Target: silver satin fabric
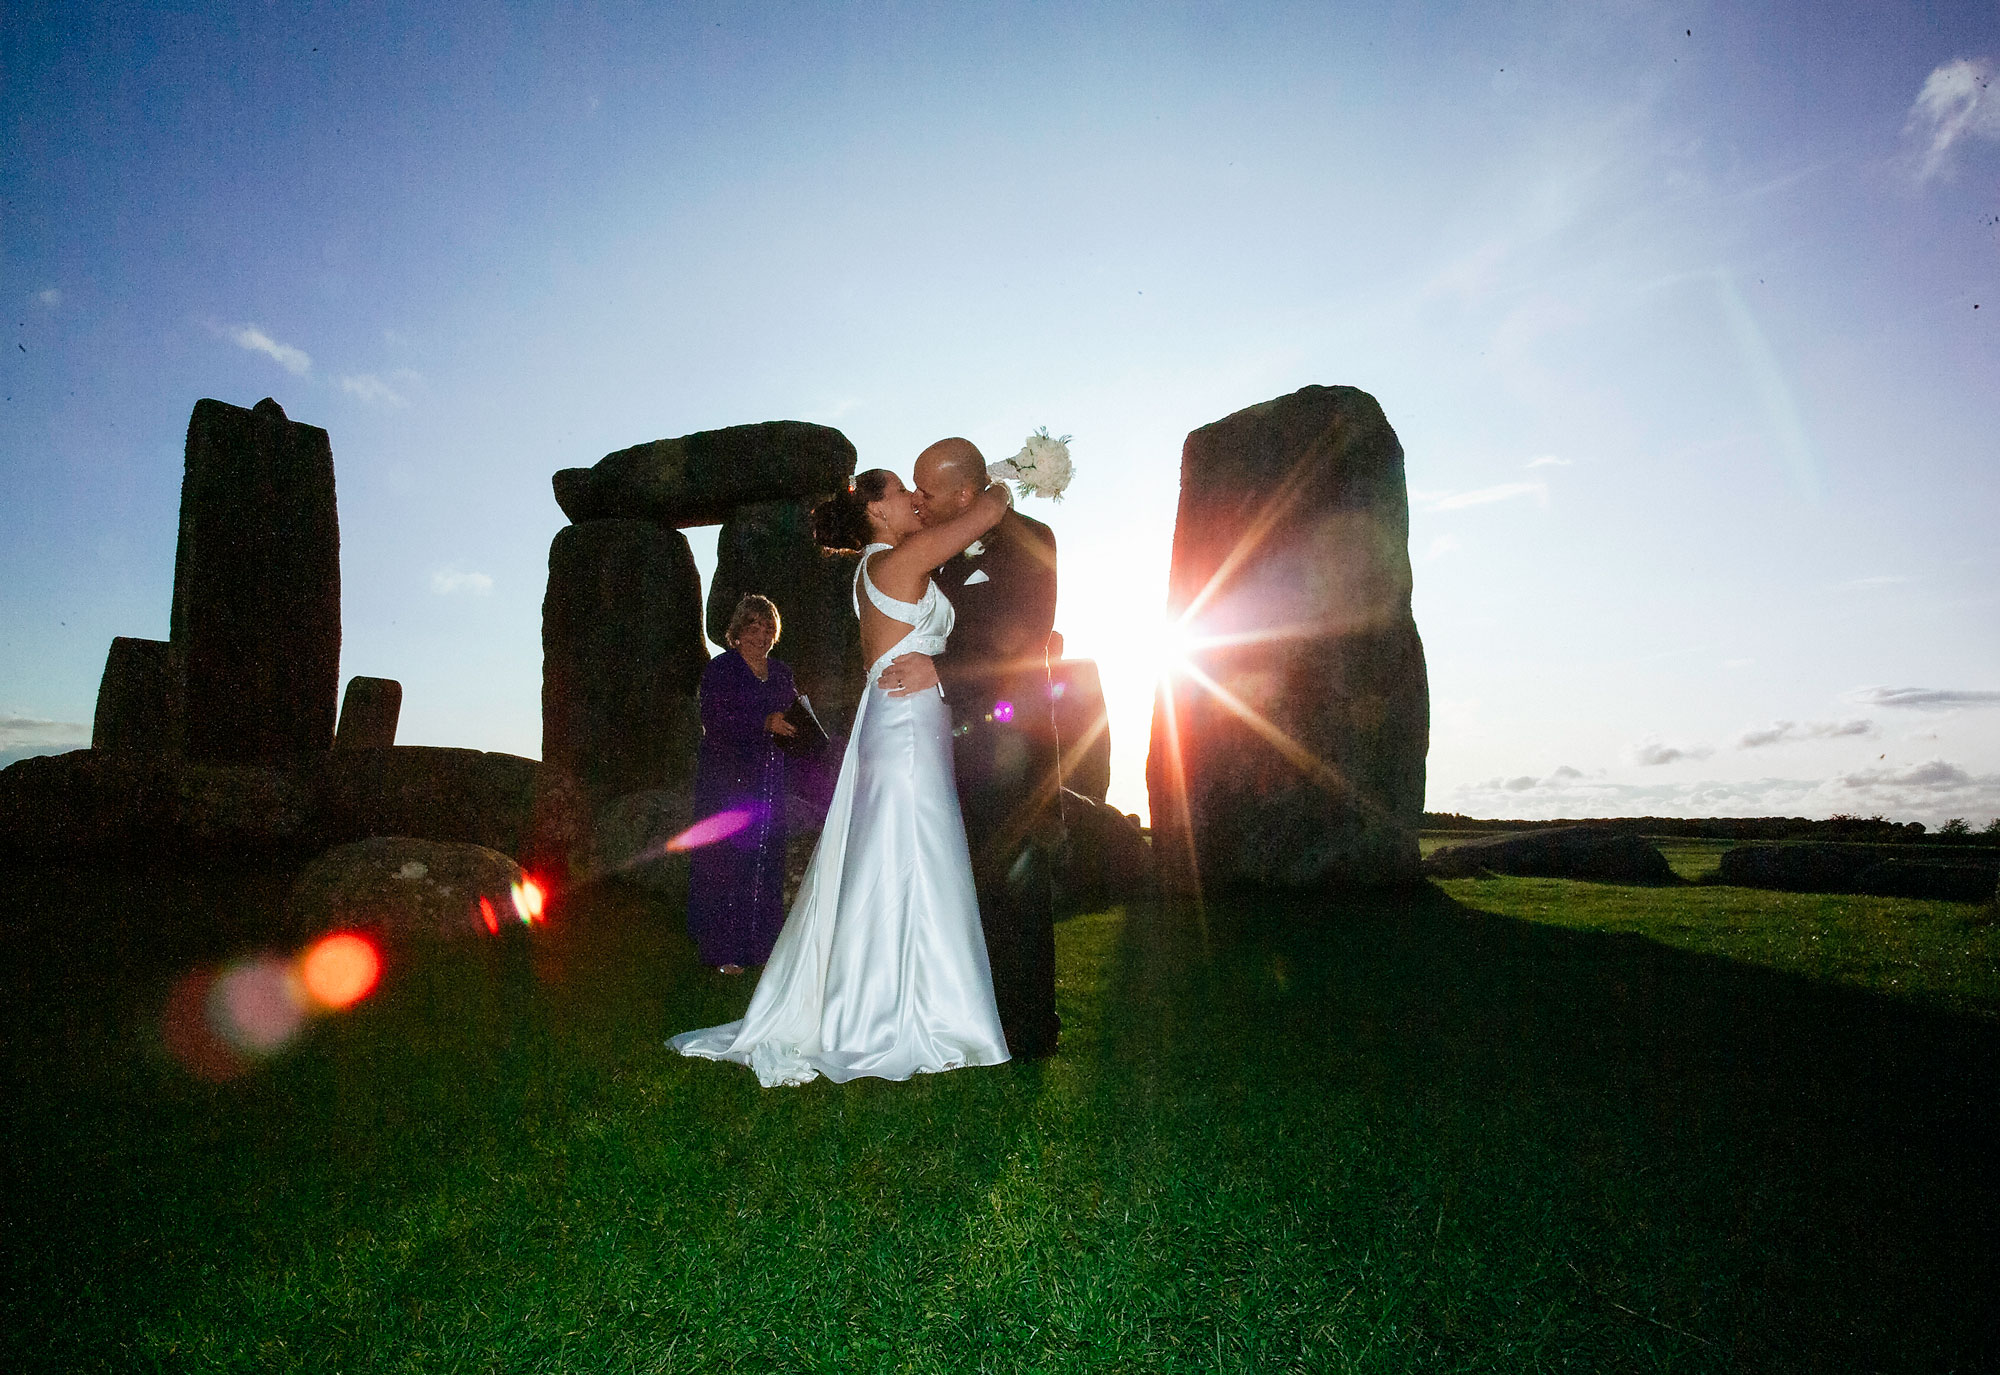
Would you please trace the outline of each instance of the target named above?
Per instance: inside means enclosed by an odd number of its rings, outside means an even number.
[[[889,598],[868,577],[867,561],[887,545],[870,545],[857,572],[857,584],[885,614],[911,625],[910,632],[871,666],[819,844],[743,1020],[674,1036],[667,1044],[684,1055],[745,1063],[766,1087],[803,1084],[821,1075],[837,1082],[868,1076],[901,1081],[915,1074],[1006,1062],[1010,1057],[999,1023],[954,778],[949,713],[938,691],[893,698],[877,685],[886,665],[906,652],[940,653],[953,623],[952,606],[931,583],[917,604]]]

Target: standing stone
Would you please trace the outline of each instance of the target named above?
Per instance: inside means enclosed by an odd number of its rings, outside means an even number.
[[[678,527],[723,523],[742,505],[828,494],[845,487],[855,468],[854,446],[837,429],[799,421],[777,421],[724,428],[641,444],[608,455],[591,468],[559,470],[552,480],[557,503],[575,523],[614,518],[640,518]]]
[[[399,681],[355,675],[349,680],[342,702],[334,744],[336,749],[385,749],[393,746],[399,721],[402,689]]]
[[[703,641],[700,579],[687,539],[677,531],[645,520],[596,520],[560,529],[551,545],[549,578],[543,611],[543,764],[574,781],[590,814],[623,794],[662,788],[690,789],[700,732],[695,695],[708,653]]]
[[[770,598],[779,608],[782,638],[772,653],[792,668],[797,687],[811,700],[817,716],[830,733],[844,734],[850,725],[862,685],[860,637],[852,596],[857,557],[823,551],[812,540],[809,531],[809,501],[789,500],[739,506],[719,531],[716,570],[707,598],[707,638],[719,646],[740,596],[754,592]]]
[[[1098,803],[1104,802],[1109,787],[1111,766],[1111,738],[1098,665],[1090,659],[1051,659],[1049,674],[1052,705],[1060,749],[1063,786]]]
[[[341,627],[338,524],[330,441],[324,429],[289,421],[276,401],[266,398],[250,411],[207,398],[196,403],[188,429],[170,636],[184,672],[182,707],[186,752],[194,760],[241,763],[269,761],[329,749],[335,731]]]
[[[1196,638],[1228,636],[1230,646],[1201,653],[1195,665],[1216,687],[1183,672],[1165,684],[1156,706],[1147,771],[1156,849],[1164,881],[1212,888],[1240,885],[1308,889],[1329,883],[1400,883],[1418,874],[1417,828],[1422,814],[1429,721],[1426,663],[1412,614],[1406,493],[1401,445],[1374,398],[1352,387],[1312,387],[1244,410],[1191,433],[1184,446],[1168,605]]]
[[[177,686],[170,642],[116,636],[111,643],[96,703],[91,744],[92,749],[161,754],[175,753],[178,747]]]

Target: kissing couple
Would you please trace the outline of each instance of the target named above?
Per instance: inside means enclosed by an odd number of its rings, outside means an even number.
[[[742,1020],[676,1035],[667,1043],[680,1054],[747,1064],[765,1087],[868,1077],[889,1079],[1052,1054],[1057,1042],[1048,832],[1054,824],[1059,760],[1045,664],[1056,599],[1055,541],[1048,527],[1015,511],[1001,477],[1020,478],[1023,488],[1058,496],[1069,475],[1067,450],[1043,433],[1010,462],[989,467],[977,448],[962,437],[940,440],[918,455],[909,487],[890,470],[870,469],[812,512],[813,538],[826,549],[860,552],[854,592],[867,677],[817,848]]]

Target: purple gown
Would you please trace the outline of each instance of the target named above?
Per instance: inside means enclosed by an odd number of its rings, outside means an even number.
[[[775,658],[767,659],[767,678],[760,681],[733,648],[714,656],[703,671],[699,692],[703,736],[698,755],[694,800],[697,820],[733,810],[748,813],[748,823],[735,833],[693,852],[687,924],[705,965],[762,965],[767,959],[784,921],[783,896],[786,854],[785,759],[764,724],[769,714],[789,708],[796,692],[790,667]]]

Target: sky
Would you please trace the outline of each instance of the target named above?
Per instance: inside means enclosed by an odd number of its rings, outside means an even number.
[[[1182,442],[1188,430],[1308,384],[1358,385],[1379,399],[1406,449],[1416,619],[1428,653],[1433,715],[1427,806],[1481,816],[1876,814],[1923,822],[2000,817],[2000,13],[1968,3],[1224,4],[142,5],[16,0],[0,12],[0,286],[11,319],[0,405],[0,761],[84,745],[110,638],[166,638],[186,419],[202,396],[248,407],[266,395],[332,435],[342,532],[343,670],[404,683],[401,742],[539,753],[540,604],[558,512],[548,475],[640,441],[780,417],[839,426],[869,465],[905,472],[926,442],[962,433],[999,459],[1039,425],[1069,436],[1078,475],[1061,505],[1033,503],[1062,550],[1058,622],[1072,655],[1098,658],[1113,718],[1113,801],[1139,813]],[[711,530],[689,532],[704,570],[714,563]]]

